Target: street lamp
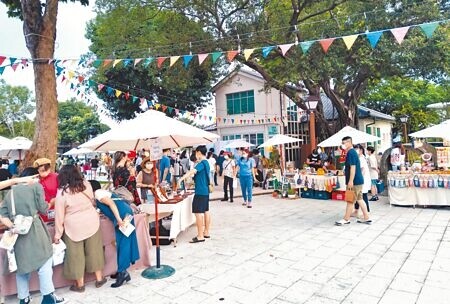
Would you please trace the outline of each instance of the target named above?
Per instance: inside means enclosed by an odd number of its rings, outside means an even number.
[[[408,142],[407,127],[407,125],[409,117],[408,115],[402,115],[401,117],[400,115],[400,120],[403,126],[403,128],[404,142],[406,143]]]
[[[309,96],[306,102],[305,103],[309,111],[309,125],[310,137],[311,151],[316,147],[316,143],[315,124],[315,112],[314,112],[317,107],[320,97],[318,96]]]

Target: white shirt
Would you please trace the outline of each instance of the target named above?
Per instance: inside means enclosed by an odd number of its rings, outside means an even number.
[[[95,191],[95,199],[96,199],[100,201],[102,200],[100,199],[106,198],[104,197],[109,198],[113,197],[112,196],[112,193],[106,190],[102,189],[99,189]]]
[[[367,160],[364,155],[360,155],[359,158],[360,162],[360,166],[361,168],[364,181],[363,187],[362,190],[363,193],[368,193],[371,188],[371,178],[368,165]]]
[[[371,179],[378,179],[379,177],[377,169],[378,167],[378,163],[375,155],[373,154],[371,154],[368,158],[369,166],[369,170]]]
[[[223,164],[223,172],[224,176],[231,177],[229,178],[234,178],[234,169],[236,165],[235,161],[232,159],[227,159],[229,160],[225,160]]]
[[[216,161],[214,157],[211,156],[209,159],[206,160],[208,161],[210,168],[210,172],[215,172]]]
[[[396,166],[400,166],[401,164],[401,155],[400,148],[393,148],[391,151],[391,156],[390,154],[391,160],[391,164]]]

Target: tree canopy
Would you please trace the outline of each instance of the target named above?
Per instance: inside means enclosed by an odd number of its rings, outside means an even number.
[[[96,3],[98,15],[88,26],[87,36],[92,42],[90,49],[98,58],[147,58],[151,56],[168,56],[173,53],[182,54],[189,54],[189,41],[207,40],[201,48],[205,51],[210,51],[212,36],[203,30],[202,25],[177,12],[165,11],[159,11],[150,6],[141,6],[135,1],[101,1]],[[216,69],[211,63],[200,65],[192,63],[190,69],[185,69],[180,63],[169,68],[165,66],[160,69],[155,68],[155,62],[148,62],[135,67],[131,64],[126,66],[121,63],[113,68],[100,66],[96,70],[93,77],[96,81],[119,90],[128,92],[133,95],[156,101],[168,106],[182,110],[195,111],[205,105],[210,99],[210,89],[216,76]],[[113,117],[120,120],[133,118],[136,112],[142,111],[140,102],[136,100],[121,98],[103,91],[98,93]],[[163,45],[170,45],[170,48],[164,48]]]

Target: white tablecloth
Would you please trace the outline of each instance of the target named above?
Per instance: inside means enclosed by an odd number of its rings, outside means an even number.
[[[419,188],[413,187],[399,188],[390,186],[388,191],[390,204],[399,205],[404,205],[413,206],[417,205],[428,206],[450,206],[450,189],[440,188]]]
[[[158,204],[158,217],[164,216],[168,214],[172,213],[172,218],[170,232],[170,239],[176,239],[180,232],[185,231],[189,227],[195,223],[195,216],[192,212],[192,205],[193,195],[191,195],[186,198],[178,203],[174,204]],[[141,204],[141,210],[151,216],[155,215],[154,204]]]

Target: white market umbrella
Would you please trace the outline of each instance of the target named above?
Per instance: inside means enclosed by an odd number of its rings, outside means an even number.
[[[450,102],[442,102],[438,103],[435,103],[427,105],[426,107],[432,109],[443,109],[450,108]]]
[[[258,146],[258,148],[265,147],[269,147],[273,146],[299,142],[304,140],[296,138],[281,134],[277,134],[262,144]]]
[[[450,126],[450,120],[446,120],[440,124],[432,126],[428,128],[410,134],[408,135],[412,137],[423,138],[449,138],[450,136],[449,130]]]
[[[32,144],[32,141],[24,137],[16,137],[8,141],[0,144],[0,156],[3,157],[7,157],[11,159],[17,159],[21,160],[24,154],[23,153],[24,151],[29,150]]]
[[[85,148],[72,148],[72,149],[64,153],[63,155],[68,156],[72,156],[88,154],[93,152],[92,150]]]
[[[255,145],[248,142],[244,140],[239,140],[233,140],[228,143],[223,147],[229,149],[238,148],[248,148],[254,146],[256,146]]]
[[[162,113],[151,109],[131,120],[125,121],[120,124],[116,127],[98,136],[79,146],[79,148],[87,148],[96,151],[101,151],[105,152],[109,151],[150,149],[156,139],[161,148],[173,148],[186,147],[210,143],[216,141],[219,137],[217,134],[211,133],[169,117]]]
[[[0,145],[8,143],[10,140],[11,139],[1,136],[0,137]]]
[[[381,140],[381,138],[355,129],[349,126],[346,126],[338,132],[324,141],[318,144],[318,146],[323,147],[334,147],[342,145],[342,138],[348,136],[352,138],[352,143],[357,144],[377,141]]]

